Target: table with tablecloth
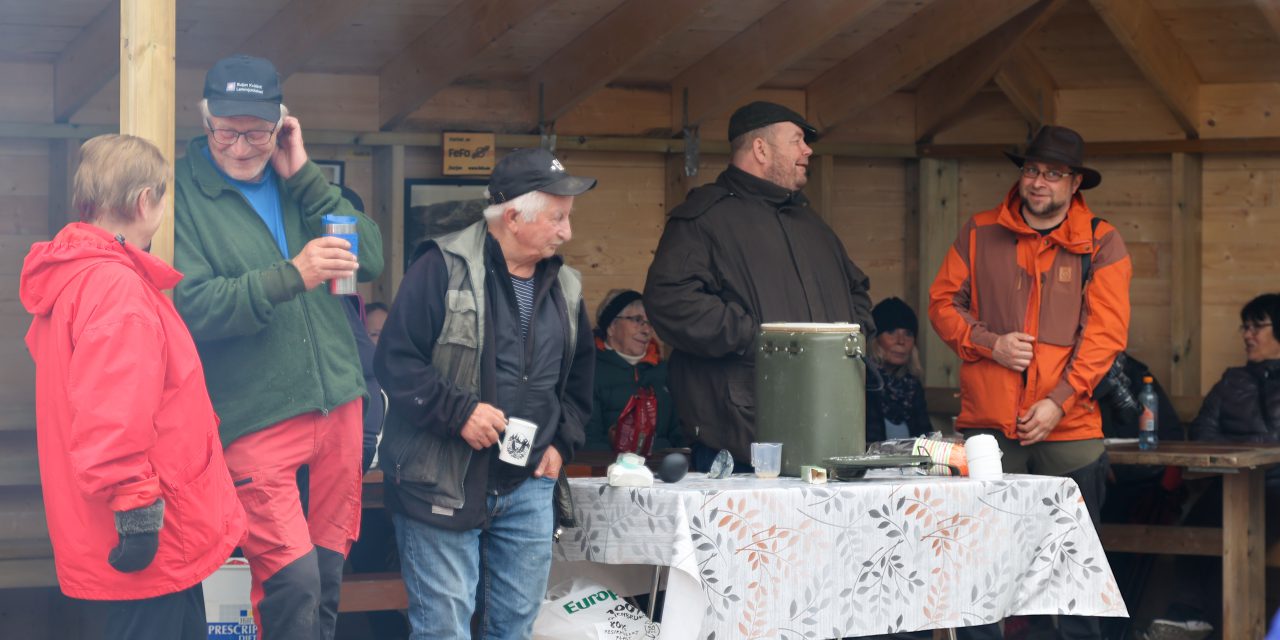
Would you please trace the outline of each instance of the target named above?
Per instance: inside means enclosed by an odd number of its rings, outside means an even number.
[[[935,477],[894,477],[814,485],[792,478],[764,480],[745,475],[718,480],[692,473],[681,482],[644,488],[611,488],[603,478],[575,478],[571,482],[579,526],[565,531],[555,550],[558,578],[578,571],[572,567],[594,566],[607,574],[612,565],[669,567],[662,638],[820,638],[975,625],[1018,614],[1128,615],[1076,484],[1065,478],[1012,475],[993,481]]]

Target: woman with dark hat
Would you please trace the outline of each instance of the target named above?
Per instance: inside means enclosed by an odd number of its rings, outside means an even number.
[[[915,437],[932,431],[925,401],[921,368],[915,343],[919,322],[914,311],[903,301],[896,297],[884,299],[874,307],[872,313],[877,332],[871,343],[871,353],[874,364],[880,368],[884,382],[883,391],[867,391],[867,442],[873,442],[882,440]]]
[[[667,383],[667,364],[660,359],[660,353],[639,292],[632,290],[613,290],[607,294],[599,309],[595,333],[597,352],[592,416],[587,425],[587,440],[584,450],[612,450],[611,432],[633,395],[642,388],[651,389],[655,393],[657,404],[657,420],[652,450],[681,446],[682,440]]]

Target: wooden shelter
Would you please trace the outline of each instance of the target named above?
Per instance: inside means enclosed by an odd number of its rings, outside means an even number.
[[[499,150],[550,142],[573,172],[599,177],[600,187],[578,200],[567,261],[583,272],[590,309],[611,287],[641,287],[667,211],[693,186],[713,179],[726,163],[726,117],[752,98],[779,101],[805,114],[825,133],[811,162],[808,193],[872,280],[873,297],[901,296],[921,307],[943,253],[967,215],[997,204],[1017,175],[1000,151],[1024,142],[1041,123],[1061,124],[1080,131],[1104,183],[1086,195],[1091,206],[1121,230],[1134,260],[1132,349],[1175,394],[1194,406],[1226,367],[1243,359],[1235,328],[1239,306],[1257,294],[1278,289],[1280,214],[1280,2],[1261,0],[0,0],[0,243],[6,280],[0,307],[0,589],[54,585],[35,456],[33,368],[22,339],[30,320],[17,299],[19,267],[30,243],[46,239],[68,220],[67,191],[80,141],[115,129],[144,135],[178,155],[201,129],[197,107],[205,71],[218,58],[240,51],[273,59],[285,78],[285,102],[300,119],[312,158],[342,162],[344,182],[361,194],[385,232],[389,268],[365,297],[389,302],[403,272],[406,180],[441,177],[443,131],[494,132]],[[955,358],[932,336],[922,341],[930,388],[956,386]],[[156,251],[171,256],[171,226],[161,232]]]

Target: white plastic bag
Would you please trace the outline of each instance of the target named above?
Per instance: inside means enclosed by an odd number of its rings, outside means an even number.
[[[582,578],[575,578],[549,589],[533,628],[533,640],[657,640],[659,633],[659,625],[649,620],[646,614],[608,589],[593,581]]]

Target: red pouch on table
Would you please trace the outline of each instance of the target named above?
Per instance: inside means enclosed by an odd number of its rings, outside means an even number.
[[[612,432],[611,444],[614,453],[636,453],[645,457],[651,452],[656,431],[657,411],[657,401],[653,389],[641,388],[633,394],[621,413]]]

